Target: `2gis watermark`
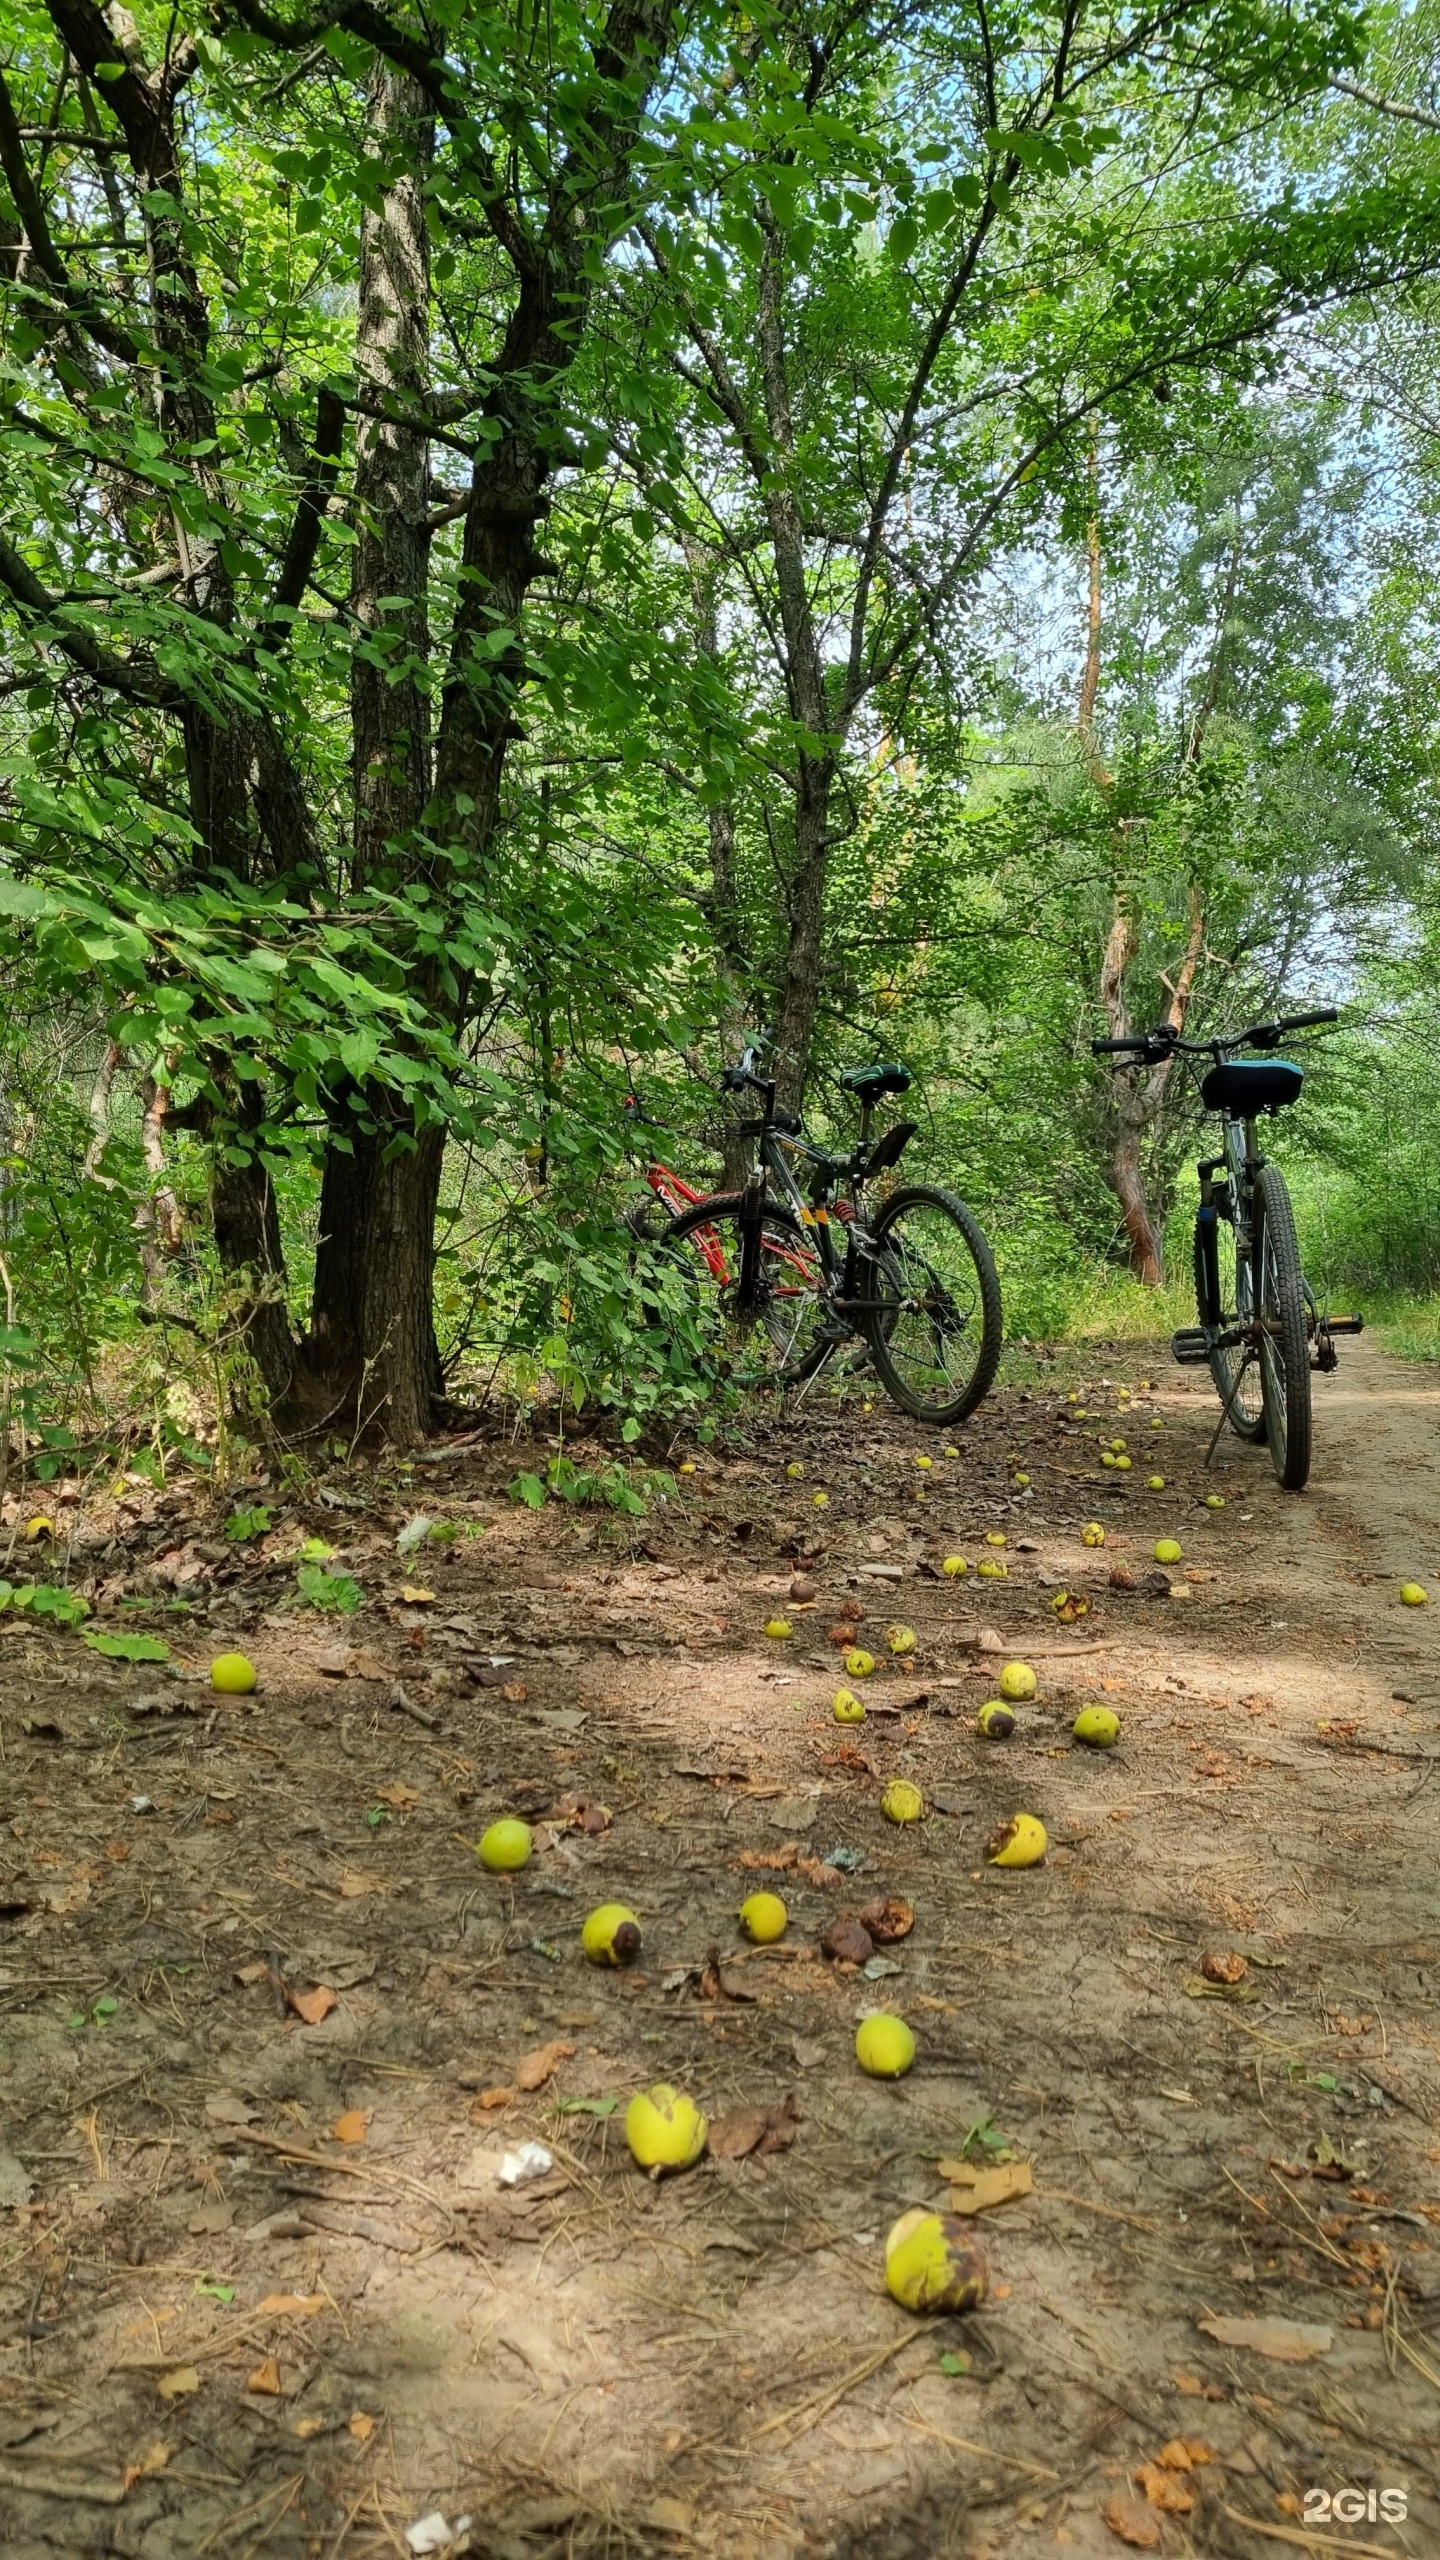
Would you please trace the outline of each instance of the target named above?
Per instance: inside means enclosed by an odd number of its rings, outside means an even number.
[[[1369,2489],[1342,2487],[1333,2490],[1318,2487],[1305,2490],[1303,2504],[1303,2520],[1306,2527],[1358,2524],[1364,2522],[1398,2524],[1405,2522],[1408,2514],[1408,2492],[1403,2488]]]

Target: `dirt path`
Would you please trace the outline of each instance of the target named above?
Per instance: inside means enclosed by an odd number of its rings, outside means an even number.
[[[266,1537],[230,1548],[194,1486],[54,1506],[101,1622],[157,1631],[193,1676],[108,1661],[11,1609],[0,1631],[0,2538],[9,2560],[110,2551],[148,2560],[405,2552],[407,2530],[434,2509],[490,2559],[1073,2554],[1440,2550],[1440,1936],[1434,1853],[1440,1795],[1440,1384],[1358,1343],[1319,1393],[1316,1485],[1296,1502],[1232,1439],[1208,1475],[1209,1383],[1125,1353],[1003,1389],[952,1456],[887,1413],[829,1401],[696,1466],[644,1520],[505,1501],[514,1449],[449,1452],[408,1472],[337,1478],[281,1505]],[[1034,2193],[981,2216],[991,2298],[970,2320],[916,2322],[882,2288],[883,2233],[908,2205],[946,2203],[937,2161],[969,2151],[1029,2163]],[[630,2165],[619,2127],[630,2091],[662,2075],[694,2092],[713,2120],[794,2101],[768,2152],[708,2160],[657,2189]],[[816,1938],[837,1913],[903,1896],[917,1921],[865,1977],[824,1962]],[[862,1726],[836,1725],[830,1628],[850,1601],[880,1657]],[[857,2015],[884,2001],[911,2021],[920,2058],[897,2085],[865,2080],[851,2054]],[[602,1898],[634,1904],[646,1939],[634,1971],[599,1974],[578,1953],[579,1920]],[[998,1637],[1041,1676],[1009,1744],[976,1734]],[[296,1549],[323,1536],[366,1596],[348,1620],[297,1605]],[[483,1876],[468,1844],[511,1809],[538,1822],[538,1855],[510,1882]],[[1021,1807],[1049,1828],[1045,1866],[1007,1875],[982,1862],[989,1829]],[[739,1944],[733,1913],[757,1880],[787,1895],[788,1937],[763,1954]],[[253,1700],[215,1701],[207,1663],[240,1640],[262,1674]],[[530,2138],[554,2153],[552,2174],[515,2192],[496,2184],[497,2156]],[[1274,2362],[1234,2321],[1307,2324],[1309,2360]],[[914,1776],[930,1818],[902,1833],[879,1813],[880,1781]],[[1072,1747],[1072,1716],[1094,1698],[1123,1719],[1112,1754]],[[401,1558],[395,1534],[421,1510],[458,1534]],[[1145,1592],[1159,1535],[1183,1544],[1171,1594]],[[1004,1532],[1008,1578],[978,1581],[985,1531]],[[1247,1959],[1232,1991],[1205,1981],[1204,1958]],[[884,1650],[892,1618],[918,1631],[913,1661]],[[1102,1470],[1096,1439],[1121,1436],[1135,1464]],[[1436,1590],[1429,1613],[1398,1605],[1408,1575]],[[786,1597],[808,1557],[818,1600]]]

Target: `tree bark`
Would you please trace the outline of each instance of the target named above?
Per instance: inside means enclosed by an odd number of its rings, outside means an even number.
[[[255,1146],[263,1107],[258,1085],[248,1078],[233,1097],[228,1115],[237,1133],[237,1145],[248,1149],[241,1162],[231,1163],[223,1143],[213,1157],[211,1207],[217,1256],[232,1293],[233,1311],[272,1410],[281,1406],[290,1389],[295,1367],[295,1344],[286,1307],[286,1276],[274,1186]]]
[[[392,1097],[350,1086],[335,1096],[323,1170],[310,1326],[305,1347],[307,1407],[356,1431],[378,1424],[400,1446],[425,1436],[439,1373],[429,1306],[435,1212],[444,1133],[418,1132]],[[428,660],[429,452],[424,430],[362,413],[356,436],[351,608],[363,634],[351,656],[352,796],[351,889],[415,874],[416,840],[431,788],[431,716],[415,673]],[[370,152],[396,172],[361,219],[356,368],[362,389],[381,407],[421,417],[427,388],[430,291],[425,185],[434,143],[434,116],[418,82],[377,57],[370,92]]]

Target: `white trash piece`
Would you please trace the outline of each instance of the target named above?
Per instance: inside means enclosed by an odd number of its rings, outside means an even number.
[[[554,2167],[554,2156],[543,2144],[527,2139],[514,2150],[505,2152],[498,2175],[500,2185],[512,2188],[519,2187],[550,2174]]]
[[[405,2531],[405,2542],[410,2551],[417,2554],[441,2554],[454,2550],[468,2532],[472,2519],[468,2515],[458,2518],[453,2528],[438,2508],[420,2518]]]

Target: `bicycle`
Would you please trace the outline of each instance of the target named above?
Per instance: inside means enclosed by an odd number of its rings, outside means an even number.
[[[1091,1041],[1093,1055],[1120,1055],[1130,1066],[1155,1066],[1172,1057],[1212,1060],[1206,1074],[1191,1064],[1203,1105],[1222,1117],[1224,1154],[1199,1161],[1200,1199],[1193,1239],[1198,1324],[1172,1336],[1172,1354],[1181,1364],[1208,1365],[1223,1404],[1206,1463],[1227,1423],[1244,1442],[1267,1443],[1275,1475],[1284,1490],[1302,1491],[1310,1473],[1312,1442],[1311,1371],[1332,1372],[1338,1364],[1333,1337],[1362,1331],[1362,1316],[1332,1316],[1322,1311],[1302,1269],[1290,1196],[1282,1173],[1257,1149],[1256,1120],[1294,1105],[1303,1087],[1303,1068],[1282,1057],[1240,1058],[1232,1053],[1245,1047],[1272,1053],[1290,1033],[1335,1023],[1338,1009],[1323,1008],[1208,1041],[1186,1041],[1168,1024],[1134,1037]]]
[[[1001,1348],[1001,1293],[987,1241],[968,1207],[947,1189],[915,1184],[890,1193],[872,1219],[863,1212],[863,1187],[896,1165],[918,1124],[900,1120],[872,1141],[871,1126],[877,1104],[910,1088],[909,1071],[893,1063],[848,1070],[836,1080],[862,1111],[858,1142],[849,1154],[832,1153],[807,1139],[800,1118],[777,1109],[775,1080],[757,1071],[758,1046],[753,1043],[719,1081],[722,1094],[759,1096],[761,1117],[740,1124],[755,1157],[742,1191],[707,1195],[682,1207],[659,1240],[685,1283],[704,1353],[735,1382],[796,1387],[812,1379],[846,1341],[862,1341],[887,1395],[911,1417],[937,1425],[955,1424],[977,1408],[993,1381]],[[812,1168],[808,1199],[786,1160],[786,1151]]]

